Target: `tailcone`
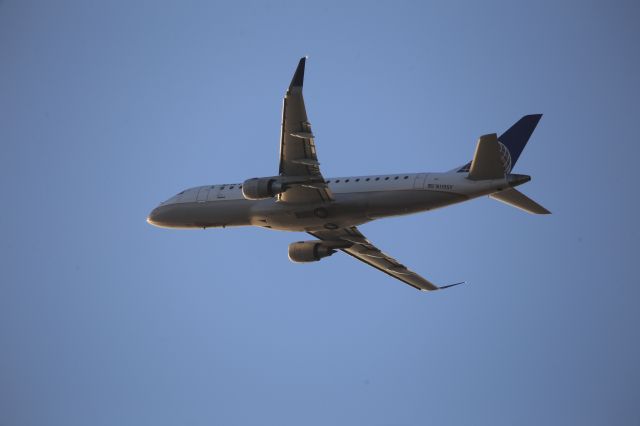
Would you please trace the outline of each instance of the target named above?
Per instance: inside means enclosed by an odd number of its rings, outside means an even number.
[[[507,176],[507,180],[508,184],[512,187],[515,187],[521,185],[530,181],[531,180],[531,176],[527,175],[517,174],[510,174]]]

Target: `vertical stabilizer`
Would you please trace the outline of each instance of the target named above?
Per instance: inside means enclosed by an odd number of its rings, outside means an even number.
[[[499,142],[503,144],[509,151],[511,159],[511,169],[515,165],[524,148],[542,116],[542,114],[532,114],[523,117],[506,131],[498,138]]]
[[[513,168],[541,118],[543,114],[532,114],[524,116],[497,138],[497,144],[505,165],[505,173],[509,174]],[[470,162],[453,170],[459,173],[469,172],[472,162]]]

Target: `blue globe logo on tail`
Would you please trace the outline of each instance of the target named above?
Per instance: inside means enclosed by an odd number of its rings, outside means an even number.
[[[511,155],[509,150],[504,144],[499,141],[498,142],[498,146],[502,164],[503,166],[505,175],[506,175],[510,173],[512,168],[512,164]]]

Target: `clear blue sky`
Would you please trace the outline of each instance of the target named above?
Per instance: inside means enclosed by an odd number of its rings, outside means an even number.
[[[638,129],[640,10],[636,2],[385,2],[242,2],[4,1],[0,3],[0,181],[2,192],[0,226],[0,424],[5,425],[426,425],[638,425],[640,421],[640,325],[638,263]],[[361,230],[384,250],[439,284],[468,280],[470,285],[425,295],[339,253],[316,264],[296,265],[287,260],[287,244],[307,236],[251,228],[180,232],[150,227],[144,218],[156,204],[186,187],[243,180],[277,172],[281,98],[301,55],[308,55],[305,95],[325,176],[447,170],[470,160],[478,135],[503,131],[525,113],[545,114],[514,171],[534,176],[522,190],[555,213],[549,217],[532,216],[485,198],[434,212],[367,224]]]

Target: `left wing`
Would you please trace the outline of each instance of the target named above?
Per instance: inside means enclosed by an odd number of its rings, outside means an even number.
[[[419,290],[426,291],[430,291],[442,289],[454,286],[463,283],[458,283],[450,285],[439,287],[411,270],[377,248],[355,227],[332,230],[327,230],[308,232],[313,236],[323,241],[352,243],[346,248],[340,248],[338,249],[373,267]]]
[[[309,182],[290,186],[284,193],[279,195],[278,201],[298,203],[320,203],[332,200],[332,195],[320,171],[316,151],[313,134],[307,116],[302,92],[306,57],[302,57],[283,100],[279,176],[298,177]]]

